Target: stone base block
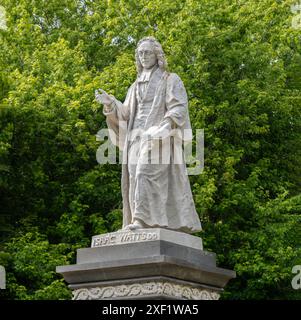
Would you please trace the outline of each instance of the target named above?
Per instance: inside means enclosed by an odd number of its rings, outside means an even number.
[[[75,300],[88,299],[211,299],[218,299],[219,294],[230,279],[235,277],[235,272],[217,267],[215,254],[203,250],[202,240],[194,236],[179,232],[159,228],[157,229],[143,229],[132,231],[125,231],[111,233],[93,237],[91,248],[79,249],[77,253],[77,264],[57,267],[57,272],[62,274],[72,290]]]

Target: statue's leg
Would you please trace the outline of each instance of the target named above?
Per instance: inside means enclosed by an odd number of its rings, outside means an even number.
[[[135,209],[133,212],[133,219],[141,222],[148,227],[168,227],[168,219],[166,214],[166,210],[168,189],[168,180],[169,164],[162,164],[158,163],[159,156],[157,152],[159,143],[158,141],[152,141],[150,145],[147,141],[140,143],[140,150],[139,157],[136,169],[136,176],[135,191],[134,195]]]
[[[135,191],[137,187],[137,163],[139,159],[140,155],[140,143],[139,137],[137,140],[133,142],[129,148],[128,153],[128,160],[129,182],[129,197],[130,207],[132,215],[132,219],[131,224],[127,225],[123,230],[134,230],[148,227],[140,218],[135,215],[136,209],[136,196]]]
[[[132,216],[133,218],[133,214],[135,211],[135,195],[136,179],[136,175],[137,163],[139,155],[139,149],[140,141],[136,139],[131,145],[128,150],[128,160],[129,182],[129,200],[130,208]],[[134,220],[132,220],[131,224],[125,227],[126,230],[131,230],[139,228],[143,227],[141,226],[143,225],[138,222],[134,225],[133,226]]]

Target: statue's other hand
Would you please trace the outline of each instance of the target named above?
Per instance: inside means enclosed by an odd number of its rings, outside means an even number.
[[[158,129],[151,133],[151,139],[164,139],[170,136],[172,128],[171,123],[170,121],[164,121],[158,128]]]
[[[109,105],[114,101],[113,97],[108,94],[103,90],[101,89],[97,89],[99,90],[95,90],[95,97],[96,101],[105,105]]]

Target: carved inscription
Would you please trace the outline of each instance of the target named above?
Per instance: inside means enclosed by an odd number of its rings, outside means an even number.
[[[158,240],[159,236],[157,232],[141,232],[137,231],[135,232],[120,232],[95,236],[92,238],[92,242],[91,247],[99,247],[109,245],[128,243]]]

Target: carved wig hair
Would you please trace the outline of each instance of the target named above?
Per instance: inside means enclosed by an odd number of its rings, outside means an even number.
[[[167,69],[167,62],[165,57],[164,52],[161,45],[155,38],[150,36],[151,37],[145,37],[140,40],[137,45],[135,52],[136,65],[137,69],[138,75],[140,75],[143,69],[143,67],[140,61],[138,53],[138,49],[141,44],[145,42],[150,42],[156,55],[158,62],[158,67],[164,71]]]

